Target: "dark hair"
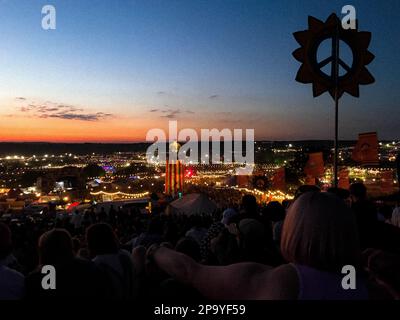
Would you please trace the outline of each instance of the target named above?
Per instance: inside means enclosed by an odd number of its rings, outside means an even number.
[[[75,254],[77,254],[81,246],[81,242],[80,242],[79,238],[75,237],[73,239],[72,237],[73,250]]]
[[[264,217],[273,222],[276,222],[284,220],[285,216],[285,210],[284,206],[277,201],[270,201],[262,211]]]
[[[295,200],[303,194],[309,192],[320,192],[320,188],[318,186],[314,185],[302,185],[296,190],[295,195]]]
[[[256,198],[252,195],[244,195],[242,198],[242,209],[244,210],[244,214],[248,217],[253,217],[258,216],[258,207]]]
[[[366,198],[367,194],[367,190],[364,184],[362,183],[352,183],[349,190],[351,195],[352,195],[356,198],[361,200]]]
[[[12,246],[11,231],[7,225],[3,223],[0,223],[0,259],[4,259],[5,258],[10,254],[12,250]]]
[[[240,250],[239,245],[235,236],[233,236],[225,227],[220,233],[217,237],[212,240],[211,245],[211,249],[212,255],[216,260],[219,265],[227,265],[241,261],[240,256]]]
[[[114,233],[110,225],[105,223],[98,223],[89,227],[86,232],[86,239],[89,251],[92,257],[103,254],[113,254],[118,252],[118,243]]]
[[[155,217],[150,220],[147,228],[147,232],[154,234],[162,234],[163,230],[163,224],[159,217]]]
[[[400,276],[398,271],[400,267],[400,256],[397,254],[389,252],[385,252],[381,250],[372,250],[366,255],[368,254],[366,263],[370,273],[377,279],[381,280],[394,289],[398,292],[400,292]]]
[[[184,253],[192,258],[196,261],[200,261],[201,257],[200,252],[200,247],[196,241],[193,238],[189,237],[182,237],[177,243],[174,249],[178,252]]]
[[[382,214],[385,219],[391,219],[393,210],[389,205],[384,205],[379,209],[381,210],[379,210],[381,214]]]
[[[39,255],[41,264],[52,264],[52,265],[64,263],[73,259],[73,255],[72,242],[71,236],[67,230],[56,228],[44,233],[39,239],[38,248],[39,246]]]
[[[202,219],[200,215],[195,214],[195,215],[190,216],[189,218],[189,222],[192,227],[201,227],[202,225]]]
[[[350,196],[350,192],[348,190],[340,188],[332,187],[328,189],[327,192],[337,195],[340,198],[344,200],[348,199]]]
[[[256,198],[252,195],[244,195],[242,198],[242,205],[244,209],[252,209],[257,206]]]
[[[289,207],[292,201],[290,200],[286,200],[288,199],[282,201],[282,206],[286,209]]]

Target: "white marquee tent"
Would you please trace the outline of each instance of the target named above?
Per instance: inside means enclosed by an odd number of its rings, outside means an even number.
[[[174,214],[184,214],[189,216],[192,215],[204,215],[202,214],[211,215],[217,208],[216,204],[211,200],[204,194],[196,193],[188,194],[184,196],[180,199],[178,199],[170,203],[170,212]]]

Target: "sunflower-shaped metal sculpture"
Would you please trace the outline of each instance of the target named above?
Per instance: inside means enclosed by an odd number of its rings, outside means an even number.
[[[338,103],[341,96],[346,92],[355,97],[359,97],[359,85],[365,85],[373,83],[375,80],[365,66],[372,62],[374,55],[368,51],[371,38],[371,32],[361,32],[356,29],[346,29],[342,28],[339,18],[333,12],[325,22],[309,16],[308,21],[308,30],[300,31],[293,34],[296,40],[302,46],[293,52],[295,59],[302,63],[295,80],[302,83],[312,83],[313,87],[313,96],[316,97],[328,91],[335,101],[335,128],[334,151],[334,185],[338,187]],[[318,55],[321,45],[326,40],[332,40],[331,56],[320,61],[318,59]],[[350,48],[352,55],[352,61],[350,65],[345,62],[339,48],[341,40]],[[330,73],[323,70],[330,64]],[[345,70],[343,74],[339,74],[340,67]]]
[[[355,97],[359,97],[359,85],[366,85],[375,82],[374,78],[365,66],[369,64],[374,59],[374,55],[367,50],[371,39],[371,33],[358,31],[357,29],[350,29],[346,30],[342,28],[339,18],[333,12],[325,22],[310,16],[308,19],[308,30],[300,31],[293,34],[296,40],[302,46],[293,52],[295,59],[302,63],[295,80],[302,83],[312,83],[313,87],[313,96],[316,97],[328,91],[332,97],[338,99],[346,92]],[[332,39],[332,55],[322,61],[318,61],[318,53],[321,43],[328,39]],[[339,44],[342,40],[351,50],[353,58],[350,66],[340,57]],[[331,64],[331,70],[330,75],[321,70],[329,64]],[[339,76],[339,65],[343,68],[345,73]]]

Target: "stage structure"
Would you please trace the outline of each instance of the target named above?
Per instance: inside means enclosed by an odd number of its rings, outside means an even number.
[[[165,194],[175,197],[179,195],[180,197],[183,193],[184,179],[185,170],[184,165],[180,160],[171,159],[170,157],[166,160],[165,179]],[[176,155],[179,150],[180,146],[177,142],[173,142],[170,146],[170,154],[175,153]]]

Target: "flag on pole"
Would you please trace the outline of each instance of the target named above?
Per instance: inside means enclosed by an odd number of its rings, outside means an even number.
[[[311,176],[307,176],[305,180],[305,185],[316,185],[316,180],[315,178]]]
[[[317,178],[323,174],[324,172],[324,168],[323,153],[321,152],[317,152],[315,153],[311,153],[309,154],[309,158],[304,169],[305,174],[313,178]]]
[[[338,187],[344,189],[349,189],[350,185],[349,176],[349,170],[346,168],[340,170],[339,175]]]
[[[387,170],[389,171],[385,171],[381,172],[381,181],[380,179],[381,189],[382,193],[386,193],[390,194],[394,192],[393,179],[393,171],[391,170]]]
[[[379,165],[378,150],[378,140],[376,132],[371,132],[369,133],[363,133],[359,134],[358,141],[354,149],[353,148],[352,159],[355,161],[363,165]]]
[[[249,175],[236,175],[236,185],[237,185],[242,188],[243,187],[249,187],[250,179]]]
[[[398,153],[396,157],[397,174],[397,182],[399,186],[400,184],[400,153]]]
[[[286,168],[282,167],[278,169],[277,169],[274,174],[272,178],[272,184],[273,188],[279,190],[284,191],[286,188],[285,173],[285,169]]]

